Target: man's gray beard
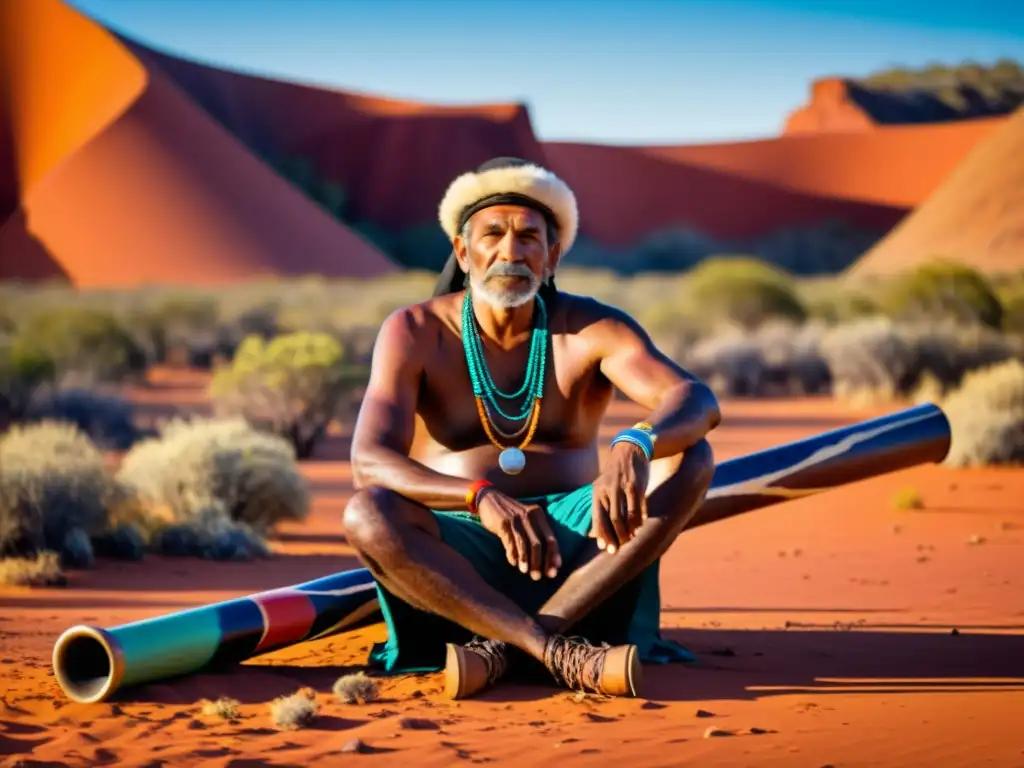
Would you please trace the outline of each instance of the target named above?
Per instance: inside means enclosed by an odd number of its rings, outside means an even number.
[[[496,308],[511,309],[524,305],[535,297],[541,286],[541,281],[532,272],[511,268],[492,269],[483,279],[472,276],[470,282],[473,296]],[[518,276],[530,279],[530,286],[519,290],[496,290],[487,285],[487,278],[497,276]]]

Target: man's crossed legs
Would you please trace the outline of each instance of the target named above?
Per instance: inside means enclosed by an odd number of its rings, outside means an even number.
[[[506,669],[509,645],[544,665],[557,682],[570,688],[617,695],[638,695],[640,667],[636,646],[596,647],[583,640],[565,637],[565,633],[660,558],[700,507],[714,474],[714,457],[706,439],[682,455],[654,461],[647,493],[647,520],[638,528],[634,537],[613,554],[600,550],[594,540],[589,540],[574,561],[563,566],[571,569],[561,585],[533,616],[522,609],[510,597],[490,585],[461,553],[441,540],[439,521],[430,510],[389,490],[373,486],[355,493],[342,515],[344,534],[377,581],[388,591],[416,609],[443,617],[481,638],[462,645],[448,644],[445,673],[447,694],[455,699],[470,695],[500,678]]]

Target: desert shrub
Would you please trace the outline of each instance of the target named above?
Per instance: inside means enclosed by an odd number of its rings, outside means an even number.
[[[720,249],[722,245],[714,239],[690,227],[678,226],[648,234],[630,249],[628,259],[619,258],[619,261],[626,262],[631,273],[646,271],[674,271],[691,269]]]
[[[280,730],[297,730],[312,724],[319,712],[319,707],[315,699],[315,692],[310,689],[303,689],[293,694],[279,697],[273,700],[269,706],[272,721]]]
[[[769,322],[756,331],[754,337],[765,363],[765,394],[790,395],[814,395],[829,392],[831,385],[831,371],[820,351],[821,338],[824,330],[820,325],[811,323],[797,327],[781,322]]]
[[[191,421],[171,421],[158,437],[139,441],[125,456],[117,474],[118,481],[132,493],[132,501],[119,509],[118,522],[134,524],[142,531],[148,545],[163,553],[184,556],[196,555],[216,559],[247,559],[268,553],[261,537],[268,536],[279,521],[305,518],[309,510],[309,495],[305,480],[298,471],[292,447],[284,439],[257,430],[242,419],[199,419]]]
[[[153,362],[184,361],[197,344],[211,346],[215,341],[219,316],[219,308],[216,298],[197,293],[178,292],[162,297],[154,297],[152,301],[130,313],[132,328],[142,339],[150,358]]]
[[[820,321],[830,325],[834,325],[862,319],[880,314],[881,310],[877,301],[866,287],[832,286],[828,290],[807,291],[807,295],[802,296],[809,320]]]
[[[11,343],[12,354],[22,359],[51,360],[58,380],[72,379],[86,383],[117,380],[145,370],[146,357],[141,347],[109,311],[72,305],[45,309],[29,317],[19,328]]]
[[[949,261],[940,260],[925,264],[891,282],[884,294],[882,302],[885,312],[894,319],[904,321],[952,320],[959,324],[971,325],[979,324],[998,329],[1002,327],[1002,306],[991,285],[980,273],[970,267]]]
[[[300,332],[279,336],[268,342],[252,335],[242,343],[231,363],[217,367],[210,386],[217,414],[223,416],[240,416],[290,441],[298,459],[308,458],[325,435],[329,424],[343,406],[355,407],[354,393],[366,379],[366,372],[346,365],[340,343],[328,334]]]
[[[94,554],[90,538],[104,534],[109,528],[108,507],[115,498],[115,486],[105,467],[102,454],[83,432],[73,425],[54,422],[42,422],[34,425],[16,425],[0,439],[0,556],[33,556],[44,550],[58,552],[65,565],[84,567],[92,563]]]
[[[207,700],[205,699],[200,702],[202,714],[211,717],[215,717],[226,720],[234,720],[240,718],[240,702],[235,699],[227,697],[222,697],[215,700]]]
[[[725,396],[779,396],[819,394],[828,391],[831,375],[827,364],[818,350],[821,329],[813,325],[794,327],[785,323],[769,323],[754,331],[728,330],[708,336],[689,348],[682,361],[685,367],[705,381],[718,393]]]
[[[26,344],[13,344],[9,341],[0,341],[0,425],[7,420],[18,420],[22,419],[33,395],[41,385],[51,382],[56,372],[53,360],[39,349]]]
[[[945,326],[900,325],[887,318],[878,317],[838,326],[825,333],[821,341],[821,351],[831,371],[834,393],[838,396],[886,400],[906,397],[916,390],[927,376],[943,392],[956,385],[967,371],[1009,358],[1016,352],[1009,341],[998,335],[978,329],[968,330]]]
[[[1002,324],[1004,332],[1015,334],[1024,334],[1024,281],[1018,280],[998,290],[998,294],[1003,307]]]
[[[365,704],[376,700],[379,696],[380,692],[376,681],[367,676],[363,671],[339,677],[332,686],[333,693],[340,702],[346,704]]]
[[[0,587],[42,587],[65,586],[68,580],[61,567],[60,559],[56,553],[47,551],[36,554],[31,557],[13,557],[0,559]]]
[[[689,274],[687,300],[696,313],[713,322],[731,322],[749,330],[771,319],[781,319],[799,323],[805,320],[806,312],[798,297],[788,276],[768,265],[755,259],[743,257],[713,257],[704,261]]]
[[[73,424],[90,438],[98,447],[124,451],[133,444],[139,433],[134,421],[134,404],[119,395],[99,392],[83,388],[44,388],[36,391],[25,408],[21,419],[25,422],[58,421]]]
[[[842,220],[827,220],[810,225],[785,228],[756,239],[747,245],[747,250],[757,255],[760,259],[778,266],[791,274],[809,275],[832,274],[842,271],[872,247],[884,233],[876,231],[860,229]]]
[[[1024,364],[1014,359],[973,371],[965,375],[960,386],[946,397],[941,405],[951,424],[952,439],[947,464],[960,467],[1007,464],[1018,465],[1024,462]]]
[[[682,362],[687,369],[706,383],[720,396],[754,396],[763,391],[766,369],[766,363],[759,347],[752,334],[734,331],[732,333],[714,335],[700,341],[687,350]]]

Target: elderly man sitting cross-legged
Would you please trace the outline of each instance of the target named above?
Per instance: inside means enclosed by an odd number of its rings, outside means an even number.
[[[444,670],[446,693],[455,698],[473,695],[504,675],[512,653],[537,670],[541,664],[564,687],[613,695],[637,695],[642,661],[687,660],[686,650],[659,637],[658,561],[702,503],[715,466],[706,435],[720,423],[719,406],[710,390],[659,352],[633,318],[593,299],[556,291],[553,278],[560,257],[573,245],[578,225],[576,198],[564,182],[546,169],[511,158],[500,158],[454,180],[440,205],[440,219],[455,248],[431,300],[393,312],[380,327],[370,378],[354,434],[352,464],[357,491],[343,513],[344,534],[375,578],[389,638],[371,652],[371,659],[392,672]],[[616,387],[648,411],[645,420],[617,434],[602,467],[598,449],[599,427]]]

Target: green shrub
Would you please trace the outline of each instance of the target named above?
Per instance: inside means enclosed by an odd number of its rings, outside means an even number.
[[[204,556],[219,559],[244,559],[266,553],[261,538],[270,534],[280,520],[303,520],[309,512],[309,495],[306,482],[299,472],[291,446],[281,438],[256,430],[242,419],[203,419],[169,422],[158,437],[140,441],[125,456],[116,478],[131,494],[131,502],[119,510],[119,522],[137,525],[150,546],[169,554]]]
[[[52,361],[56,376],[60,380],[74,379],[83,383],[118,380],[145,370],[146,358],[143,350],[111,312],[74,305],[45,309],[29,317],[19,328],[11,343],[11,355],[21,360]]]
[[[1004,332],[1015,334],[1024,334],[1024,283],[1016,282],[999,291],[1000,300],[1003,307],[1002,323]]]
[[[864,293],[853,291],[840,291],[831,295],[819,297],[806,303],[809,319],[820,320],[831,325],[847,322],[877,315],[880,311],[876,301]]]
[[[52,359],[37,348],[24,344],[13,345],[9,340],[0,341],[0,425],[7,419],[18,421],[23,418],[33,395],[40,386],[52,381],[56,373],[56,368]]]
[[[329,424],[343,406],[355,407],[354,394],[360,384],[365,382],[366,372],[346,366],[340,343],[329,334],[298,332],[276,337],[268,342],[256,336],[247,337],[239,347],[233,360],[217,368],[210,386],[217,414],[223,416],[239,416],[291,441],[298,459],[309,458],[326,433]]]
[[[949,261],[941,261],[925,264],[895,280],[888,286],[883,298],[884,311],[893,319],[903,321],[922,321],[943,320],[965,325],[981,324],[996,329],[1001,329],[1003,308],[991,285],[980,273],[969,267]]]
[[[1015,359],[980,369],[965,375],[960,387],[949,394],[941,404],[950,421],[952,436],[951,447],[946,463],[958,467],[994,465],[1019,465],[1024,463],[1024,364]]]
[[[142,337],[150,358],[154,362],[181,361],[187,359],[189,352],[198,344],[213,345],[218,330],[219,310],[218,300],[212,296],[182,291],[161,297],[155,297],[149,304],[130,313],[131,327]]]
[[[90,538],[105,534],[109,528],[108,507],[116,498],[117,489],[105,466],[103,455],[86,435],[75,426],[56,422],[43,422],[25,426],[16,425],[0,438],[0,556],[33,556],[45,550],[59,553],[65,565],[84,567],[90,565],[94,556]]]
[[[713,322],[726,322],[748,329],[754,328],[770,319],[780,319],[798,323],[806,320],[806,311],[799,299],[789,276],[756,259],[744,257],[712,257],[703,262],[689,274],[687,300],[695,313]]]

